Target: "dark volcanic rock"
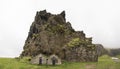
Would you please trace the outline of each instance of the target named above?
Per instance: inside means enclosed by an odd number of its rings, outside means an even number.
[[[97,48],[97,52],[98,56],[101,56],[105,54],[108,54],[108,52],[104,47],[102,44],[95,44],[96,48]]]
[[[29,34],[26,41],[24,46],[24,50],[21,55],[22,57],[25,56],[29,56],[33,57],[41,53],[47,56],[52,55],[50,54],[55,54],[61,58],[62,60],[71,61],[89,61],[97,61],[98,59],[98,58],[95,45],[93,44],[92,43],[92,38],[87,38],[85,37],[85,33],[82,31],[76,31],[74,30],[69,22],[66,22],[65,15],[65,11],[61,12],[63,13],[57,14],[57,15],[46,12],[46,10],[42,10],[44,11],[37,12],[36,17],[35,15],[35,20],[32,24],[30,28]]]

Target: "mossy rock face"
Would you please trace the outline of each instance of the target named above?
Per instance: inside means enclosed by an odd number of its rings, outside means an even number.
[[[80,38],[75,38],[71,40],[71,41],[66,45],[70,47],[78,46],[80,43]]]
[[[35,19],[30,28],[30,30],[26,41],[24,47],[24,49],[20,56],[22,57],[27,56],[35,57],[36,55],[40,54],[40,53],[45,55],[48,56],[52,54],[56,54],[57,56],[63,60],[72,61],[97,61],[96,47],[92,44],[92,38],[87,38],[85,37],[85,33],[82,31],[76,31],[74,30],[69,22],[66,22],[65,16],[65,12],[63,11],[62,13],[55,15],[57,14],[53,14],[49,13],[45,10],[43,11],[37,12]],[[92,56],[94,57],[91,57]]]

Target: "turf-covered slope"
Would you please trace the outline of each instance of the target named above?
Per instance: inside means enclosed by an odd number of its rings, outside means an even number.
[[[97,58],[96,48],[94,44],[92,44],[92,38],[87,38],[85,37],[85,33],[82,32],[84,31],[76,31],[72,28],[70,23],[68,21],[67,23],[65,17],[65,13],[64,11],[59,14],[52,14],[45,11],[47,10],[42,10],[44,11],[37,12],[35,18],[35,19],[30,28],[30,30],[24,46],[24,50],[21,55],[22,56],[29,56],[33,57],[41,53],[47,56],[52,55],[50,54],[55,54],[61,58],[62,60],[71,61],[77,61],[75,62],[82,61],[97,61],[98,57]]]

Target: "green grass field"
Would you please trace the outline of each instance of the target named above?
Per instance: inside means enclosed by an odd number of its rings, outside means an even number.
[[[0,69],[120,69],[120,63],[119,62],[117,63],[112,60],[111,57],[110,57],[106,55],[99,57],[99,61],[97,62],[70,62],[72,63],[68,62],[64,62],[63,64],[55,66],[51,66],[41,65],[43,66],[38,65],[34,65],[30,64],[27,60],[26,62],[26,59],[22,59],[20,60],[12,58],[0,58]]]

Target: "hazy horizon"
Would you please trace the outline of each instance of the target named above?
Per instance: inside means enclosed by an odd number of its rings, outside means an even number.
[[[26,39],[27,38],[30,27],[33,21],[37,11],[45,10],[46,8],[47,12],[49,12],[53,14],[58,14],[65,10],[66,14],[66,21],[69,21],[72,25],[72,26],[75,30],[79,30],[79,31],[83,30],[86,35],[86,37],[93,37],[93,43],[96,44],[101,44],[106,48],[120,48],[120,25],[120,1],[118,0],[51,0],[53,1],[47,0],[0,0],[0,10],[1,8],[0,15],[0,53],[0,57],[10,57],[19,56],[23,49],[24,44]]]

